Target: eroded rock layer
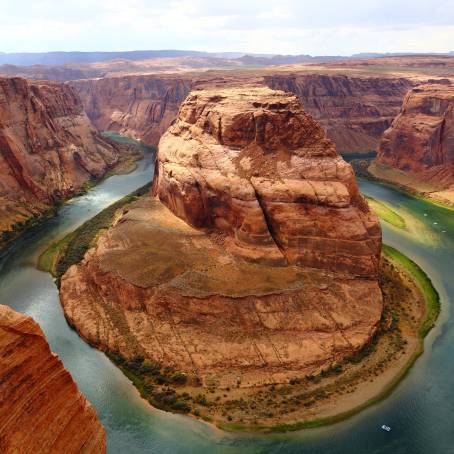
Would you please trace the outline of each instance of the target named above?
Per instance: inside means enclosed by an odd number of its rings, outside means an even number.
[[[196,396],[202,387],[219,386],[225,389],[288,382],[292,377],[315,373],[344,357],[354,354],[370,341],[376,330],[381,316],[382,300],[377,277],[381,238],[379,223],[358,191],[351,167],[341,159],[321,128],[303,109],[295,96],[261,86],[224,86],[192,91],[182,105],[177,119],[160,141],[153,198],[146,196],[124,209],[114,226],[100,238],[81,263],[70,268],[61,280],[61,299],[67,319],[92,344],[129,361],[151,360],[187,374],[188,392]]]
[[[328,137],[335,143],[339,152],[369,151],[376,149],[382,134],[390,125],[392,121],[399,111],[403,97],[413,84],[410,80],[402,78],[382,77],[357,77],[344,75],[304,74],[277,74],[265,77],[266,83],[272,88],[291,92],[298,96],[305,110],[310,114],[326,129]]]
[[[420,192],[426,192],[430,196],[442,201],[454,204],[454,84],[446,80],[436,83],[430,83],[421,85],[409,91],[405,98],[400,112],[393,122],[391,126],[384,134],[378,150],[377,163],[386,166],[381,168],[376,166],[370,168],[374,173],[398,184],[405,184],[410,188]],[[392,169],[402,171],[403,175],[392,172]]]
[[[396,77],[354,77],[345,75],[303,74],[297,72],[287,73],[281,71],[271,75],[262,76],[260,72],[245,72],[239,73],[216,72],[180,75],[164,74],[122,76],[99,79],[74,81],[70,83],[81,96],[87,114],[98,128],[115,130],[141,139],[150,144],[157,144],[161,136],[176,116],[180,105],[186,97],[190,89],[211,79],[222,79],[228,82],[239,80],[247,81],[253,79],[272,88],[292,92],[298,96],[305,110],[321,123],[340,152],[365,151],[375,150],[381,135],[389,126],[399,111],[404,95],[413,84],[410,80]]]
[[[10,230],[16,222],[22,222],[46,209],[56,201],[72,195],[90,178],[100,178],[118,159],[118,152],[115,146],[103,139],[93,127],[83,110],[82,104],[73,90],[68,86],[56,83],[43,84],[18,78],[0,78],[0,232]]]
[[[192,82],[191,78],[183,76],[163,75],[142,75],[138,76],[111,77],[99,79],[75,81],[71,83],[81,98],[88,116],[99,129],[116,131],[143,140],[150,145],[157,145],[161,136],[175,118],[181,103],[189,92]]]
[[[51,453],[104,453],[106,449],[105,431],[99,421],[93,408],[79,391],[75,383],[57,356],[51,352],[44,335],[37,323],[27,316],[15,312],[6,306],[0,305],[0,449],[2,453],[46,454]]]
[[[243,86],[239,88],[221,88],[193,91],[181,106],[177,120],[160,140],[154,192],[175,214],[194,227],[214,229],[227,233],[234,239],[232,246],[244,257],[283,265],[287,263],[348,272],[359,275],[376,276],[380,249],[381,232],[377,221],[359,192],[351,166],[338,156],[332,142],[326,138],[323,130],[303,109],[295,96],[263,87]]]

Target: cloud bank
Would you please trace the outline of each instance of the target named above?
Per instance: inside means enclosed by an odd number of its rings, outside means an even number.
[[[211,0],[123,0],[79,0],[70,5],[60,0],[22,1],[0,0],[0,51],[7,52],[71,50],[89,51],[104,50],[177,49],[215,51],[240,51],[262,53],[345,55],[360,52],[444,52],[454,50],[454,2],[450,0],[438,0],[435,4],[426,0],[278,0],[230,0],[224,3]]]

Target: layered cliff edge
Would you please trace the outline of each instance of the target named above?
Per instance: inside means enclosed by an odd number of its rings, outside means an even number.
[[[407,188],[434,200],[454,206],[454,83],[448,80],[435,82],[419,85],[408,92],[403,102],[400,112],[394,120],[391,126],[384,134],[380,143],[376,160],[368,169],[376,177]]]
[[[29,317],[18,313],[0,304],[0,452],[5,453],[48,453],[53,452],[82,453],[106,453],[105,431],[98,419],[93,408],[79,391],[75,383],[57,356],[51,352],[45,337],[38,324]]]
[[[103,138],[90,122],[77,95],[71,87],[63,84],[33,82],[18,78],[0,78],[0,236],[0,242],[5,242],[30,221],[38,217],[57,202],[74,194],[89,180],[100,178],[118,161],[119,153],[116,145]]]
[[[292,378],[317,373],[323,368],[362,349],[376,332],[382,311],[382,298],[378,280],[381,233],[378,220],[359,193],[351,167],[341,159],[321,128],[303,109],[295,96],[261,86],[227,86],[223,84],[191,92],[181,107],[177,119],[160,140],[154,191],[157,197],[144,197],[123,210],[114,226],[100,238],[81,263],[70,268],[61,280],[61,300],[67,319],[90,343],[124,361],[147,365],[149,373],[172,373],[172,380],[182,380],[191,399],[212,386],[227,390],[251,388],[289,382]],[[156,400],[174,404],[170,391],[151,388]]]
[[[343,75],[304,74],[279,72],[275,74],[265,75],[246,73],[232,75],[219,72],[215,73],[176,75],[169,74],[114,77],[69,82],[81,97],[85,109],[89,117],[99,129],[110,129],[136,137],[154,145],[158,143],[161,136],[176,117],[179,107],[191,89],[209,79],[223,79],[228,83],[238,79],[246,81],[253,79],[271,88],[287,91],[297,95],[306,111],[322,124],[340,152],[370,151],[375,150],[381,135],[390,125],[393,119],[398,113],[405,93],[413,86],[414,82],[404,78],[382,77],[359,77]]]

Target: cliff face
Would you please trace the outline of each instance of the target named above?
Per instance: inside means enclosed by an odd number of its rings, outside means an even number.
[[[454,204],[454,85],[447,81],[443,83],[430,83],[421,85],[410,90],[404,99],[402,107],[391,126],[384,134],[379,146],[376,165],[372,167],[379,175],[381,171],[384,177],[398,183],[407,183],[409,187],[420,192],[426,192],[432,197],[449,202]],[[392,174],[393,169],[401,170],[404,174],[402,179],[398,173]],[[381,168],[380,164],[392,169]]]
[[[5,453],[38,453],[63,452],[104,453],[106,449],[105,432],[97,417],[94,409],[83,396],[57,356],[51,352],[44,335],[39,326],[29,317],[15,312],[6,306],[0,306],[0,436],[0,452]]]
[[[314,373],[333,362],[357,351],[371,340],[381,317],[382,301],[377,279],[377,270],[381,239],[379,223],[358,191],[351,167],[341,159],[319,125],[303,111],[295,96],[260,86],[224,87],[192,91],[181,107],[177,120],[160,140],[153,200],[149,195],[124,209],[117,222],[86,255],[81,263],[70,268],[62,278],[60,294],[66,317],[82,336],[98,347],[130,360],[137,358],[155,361],[187,374],[189,394],[195,396],[211,385],[227,389],[288,382],[292,378]]]
[[[315,118],[325,129],[329,138],[336,144],[338,151],[345,152],[375,150],[382,134],[389,126],[398,112],[405,94],[413,84],[410,80],[402,78],[355,77],[344,75],[303,74],[276,74],[264,78],[267,85],[274,89],[279,89],[294,93],[300,100],[305,110]]]
[[[96,127],[101,130],[113,130],[143,140],[148,144],[157,145],[161,136],[175,118],[181,103],[187,95],[192,83],[190,78],[170,75],[161,76],[152,75],[113,77],[99,79],[70,82],[81,98],[85,111]]]
[[[89,178],[100,178],[118,159],[118,151],[113,145],[105,141],[93,127],[84,112],[80,100],[70,87],[55,83],[44,84],[32,82],[17,78],[7,79],[0,79],[0,232],[10,230],[14,223],[23,221],[41,212],[58,200],[69,196],[79,189]]]
[[[376,220],[358,190],[352,168],[338,155],[332,142],[326,138],[323,130],[303,109],[295,96],[261,87],[247,87],[194,91],[182,104],[177,120],[160,140],[154,192],[167,207],[189,224],[198,228],[213,228],[226,233],[233,238],[233,245],[243,257],[328,269],[347,271],[353,274],[375,276],[377,272],[381,233]]]
[[[161,136],[176,116],[180,105],[187,95],[190,89],[205,80],[217,78],[232,82],[236,79],[255,79],[272,88],[291,92],[298,96],[307,112],[320,122],[341,152],[362,151],[374,150],[383,132],[387,129],[398,112],[405,94],[412,85],[409,80],[400,78],[385,78],[352,77],[341,75],[301,74],[275,74],[261,78],[260,74],[237,74],[219,73],[208,75],[186,75],[178,76],[169,74],[114,77],[99,79],[75,81],[70,83],[81,96],[87,114],[99,129],[109,129],[128,134],[152,144],[157,144]]]

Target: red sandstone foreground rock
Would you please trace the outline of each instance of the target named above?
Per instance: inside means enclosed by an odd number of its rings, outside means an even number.
[[[304,112],[295,96],[264,87],[242,86],[192,91],[182,106],[176,122],[161,139],[154,190],[160,200],[145,197],[126,208],[113,228],[103,235],[81,263],[70,268],[61,281],[61,299],[67,319],[91,344],[130,360],[139,357],[153,360],[188,374],[191,394],[200,392],[200,386],[243,387],[287,382],[291,378],[313,373],[362,348],[374,335],[381,316],[382,300],[377,278],[381,238],[379,223],[358,191],[351,167],[340,158],[318,124]]]
[[[44,335],[39,326],[29,317],[15,312],[6,306],[0,306],[0,452],[5,454],[14,453],[46,454],[51,453],[104,453],[106,449],[105,432],[97,417],[94,409],[78,390],[76,385],[56,355],[51,352]]]
[[[89,179],[102,177],[118,160],[118,150],[95,130],[83,110],[80,100],[70,87],[62,84],[32,82],[18,78],[0,78],[0,233],[12,229],[16,222],[22,222],[40,213],[57,201],[73,194]]]
[[[154,189],[160,200],[178,216],[194,227],[214,229],[229,234],[233,239],[232,246],[239,255],[254,260],[264,260],[281,265],[290,264],[348,272],[359,275],[376,276],[380,249],[381,232],[376,219],[359,193],[351,166],[338,156],[332,142],[326,138],[323,130],[302,108],[295,96],[266,88],[245,86],[240,88],[233,88],[193,91],[182,105],[176,122],[161,139]]]
[[[384,134],[379,147],[376,163],[371,166],[370,171],[376,176],[404,186],[435,199],[447,203],[454,204],[454,85],[446,80],[439,83],[424,84],[410,90],[405,98],[400,112],[393,122],[391,126]]]

